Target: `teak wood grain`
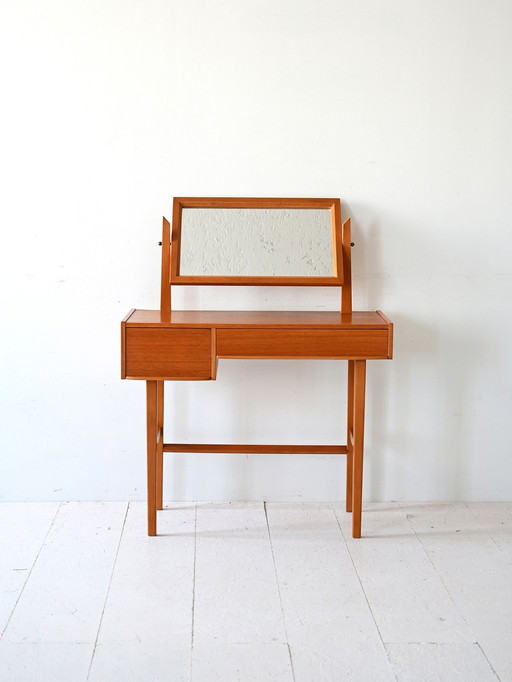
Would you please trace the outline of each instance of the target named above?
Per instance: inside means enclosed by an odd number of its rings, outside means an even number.
[[[317,359],[332,358],[347,359],[352,358],[383,359],[387,357],[388,347],[388,336],[386,330],[329,330],[300,328],[296,329],[217,329],[217,353],[220,358],[288,358]]]
[[[347,447],[343,445],[324,445],[268,444],[208,444],[204,443],[200,444],[193,444],[173,443],[163,445],[163,451],[168,452],[191,453],[246,454],[317,454],[321,455],[330,454],[347,454]]]
[[[241,453],[346,455],[346,510],[352,513],[352,536],[358,539],[361,535],[366,359],[391,359],[393,350],[393,325],[381,311],[352,311],[351,254],[352,245],[350,219],[341,224],[340,199],[302,199],[177,197],[174,201],[172,227],[164,217],[162,244],[160,310],[131,310],[121,323],[121,378],[146,380],[148,503],[148,535],[157,535],[157,510],[162,509],[163,455],[167,452],[202,453]],[[218,358],[342,359],[348,361],[346,444],[303,445],[299,444],[252,444],[164,443],[164,382],[168,380],[216,380]],[[195,207],[234,208],[331,208],[333,255],[333,278],[183,277],[179,276],[181,215],[182,209]],[[342,286],[339,311],[241,311],[171,310],[170,284],[206,284],[212,284]]]
[[[211,331],[204,329],[181,329],[128,327],[125,332],[124,366],[127,378],[148,379],[209,379],[211,375]]]
[[[175,310],[168,312],[153,310],[136,309],[129,312],[123,321],[133,327],[139,326],[146,327],[156,326],[163,327],[229,327],[260,328],[268,327],[281,328],[373,329],[389,329],[391,324],[380,311],[358,311],[346,314],[334,311],[233,311]]]

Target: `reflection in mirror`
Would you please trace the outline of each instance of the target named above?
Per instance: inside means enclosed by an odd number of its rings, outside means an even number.
[[[239,208],[183,208],[181,224],[180,276],[222,276],[333,277],[333,255],[331,211],[326,209]]]

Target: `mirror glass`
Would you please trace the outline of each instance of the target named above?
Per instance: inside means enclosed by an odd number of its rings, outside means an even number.
[[[330,209],[270,208],[183,208],[181,219],[181,238],[179,275],[184,276],[208,276],[333,277],[332,217]]]

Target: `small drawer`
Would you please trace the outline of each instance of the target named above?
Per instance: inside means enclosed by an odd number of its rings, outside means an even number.
[[[175,329],[151,327],[132,327],[126,326],[124,339],[123,356],[123,378],[152,379],[211,379],[211,329]]]
[[[319,329],[315,330],[305,329],[217,329],[217,356],[223,358],[343,358],[388,358],[388,330],[360,329],[337,330]]]

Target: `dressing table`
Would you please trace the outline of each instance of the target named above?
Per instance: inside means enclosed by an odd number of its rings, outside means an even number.
[[[157,535],[157,511],[162,509],[164,453],[281,453],[346,455],[346,510],[352,513],[352,534],[355,539],[361,535],[366,360],[392,358],[393,325],[381,311],[352,312],[350,218],[342,222],[340,199],[232,198],[180,198],[174,198],[172,225],[164,218],[163,224],[160,310],[131,310],[121,324],[122,350],[122,378],[146,381],[148,535]],[[319,445],[276,445],[167,443],[164,439],[164,381],[216,380],[218,358],[239,359],[336,359],[348,361],[347,444]],[[339,287],[341,291],[339,311],[235,311],[173,310],[171,304],[171,287],[180,285],[279,286]]]

